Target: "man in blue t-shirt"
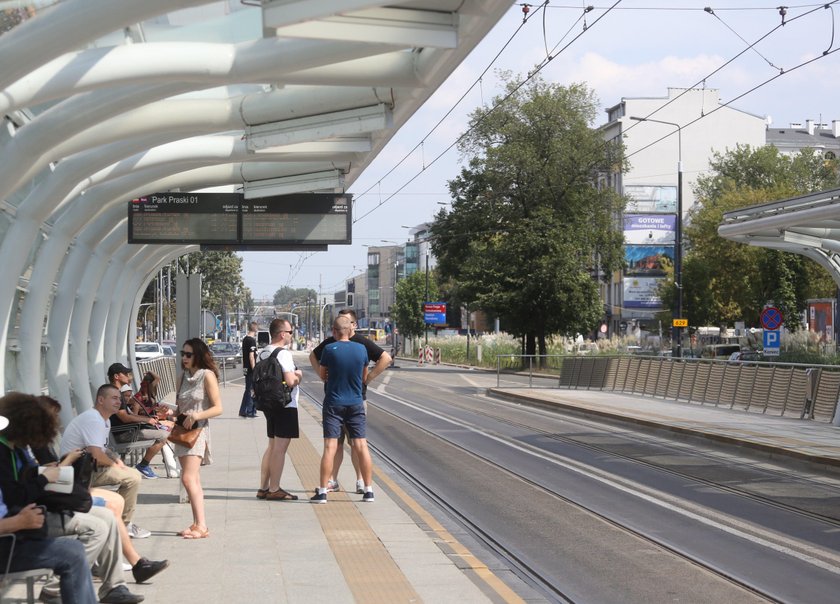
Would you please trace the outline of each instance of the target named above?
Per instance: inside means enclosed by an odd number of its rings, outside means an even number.
[[[374,502],[372,486],[372,465],[366,441],[366,417],[362,391],[367,375],[368,355],[364,346],[350,340],[352,328],[350,319],[345,316],[338,316],[333,325],[333,335],[336,341],[326,346],[321,356],[319,372],[321,379],[325,381],[325,395],[322,413],[323,421],[324,449],[320,466],[320,484],[311,500],[316,503],[326,503],[328,481],[332,475],[334,457],[342,427],[346,428],[351,447],[359,461],[364,487],[363,502]]]

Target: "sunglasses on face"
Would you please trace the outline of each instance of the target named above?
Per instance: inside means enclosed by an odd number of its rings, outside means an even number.
[[[189,359],[193,357],[195,353],[181,350],[180,353],[183,357]]]

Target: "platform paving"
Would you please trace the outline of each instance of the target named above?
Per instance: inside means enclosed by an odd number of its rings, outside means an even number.
[[[146,602],[189,604],[222,603],[288,603],[417,602],[443,603],[519,602],[523,601],[379,468],[374,474],[375,503],[361,503],[361,495],[341,492],[332,494],[326,506],[308,502],[316,484],[322,441],[319,409],[306,401],[300,409],[301,438],[291,444],[281,486],[300,497],[299,501],[269,502],[256,499],[258,468],[266,440],[264,420],[237,417],[243,389],[241,379],[222,388],[223,416],[211,420],[212,465],[201,468],[210,537],[202,540],[185,540],[176,534],[193,522],[189,503],[179,503],[179,480],[162,478],[143,481],[134,522],[152,532],[152,537],[133,542],[140,555],[153,559],[170,559],[171,566],[148,584],[135,585],[126,572],[129,589],[146,596]],[[339,476],[341,486],[354,487],[355,477],[347,454]],[[3,602],[24,602],[25,591],[21,584],[8,593]],[[159,476],[165,474],[159,457],[152,464]]]
[[[537,404],[657,429],[661,429],[742,447],[781,459],[792,459],[840,472],[840,427],[816,421],[780,417],[670,400],[651,398],[608,391],[563,389],[517,388],[490,388],[490,395],[530,404]]]

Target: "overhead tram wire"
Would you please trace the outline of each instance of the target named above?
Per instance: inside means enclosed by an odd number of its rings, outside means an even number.
[[[820,4],[810,10],[789,19],[773,28],[761,36],[741,51],[737,53],[731,58],[689,87],[646,115],[643,120],[635,122],[622,132],[623,135],[640,125],[645,121],[655,115],[679,99],[693,89],[704,83],[710,78],[748,52],[756,45],[770,36],[786,25],[791,23],[801,18],[808,16],[817,11],[829,8],[840,0],[833,0],[830,2]],[[627,156],[627,159],[652,145],[673,135],[675,133],[670,133]],[[765,84],[775,79],[784,73],[780,73],[776,76],[764,82]],[[743,94],[733,99],[730,103],[738,98],[742,98]],[[793,69],[796,69],[802,65],[799,65]]]
[[[521,24],[517,28],[490,62],[475,81],[440,119],[413,148],[406,153],[386,174],[381,177],[367,189],[361,193],[354,196],[353,203],[354,210],[358,200],[369,193],[376,187],[381,185],[382,181],[391,174],[410,157],[417,149],[422,147],[425,142],[476,86],[480,84],[484,75],[489,71],[496,61],[519,33],[527,22],[548,4],[548,0],[547,0],[533,13],[526,13]]]
[[[417,173],[408,180],[395,191],[368,211],[353,220],[354,224],[360,221],[389,201],[415,180],[428,168],[436,163],[472,131],[475,127],[486,119],[492,113],[501,106],[523,86],[535,76],[556,57],[582,36],[593,28],[596,24],[613,10],[623,0],[616,0],[610,8],[606,9],[604,13],[595,19],[591,25],[576,36],[559,51],[555,54],[549,56],[539,65],[535,69],[528,73],[527,77],[482,116],[475,125],[468,129],[436,156]]]
[[[724,103],[722,103],[707,113],[681,126],[684,129],[711,115],[717,111],[724,108],[764,86],[776,79],[786,75],[808,65],[840,51],[840,47],[830,50],[824,51],[824,53],[811,59],[804,61],[793,67],[777,74],[771,77],[750,89]],[[627,155],[626,158],[631,157],[668,138],[675,133],[671,132]]]
[[[707,6],[687,7],[623,6],[615,9],[621,11],[640,11],[663,12],[704,12]],[[719,11],[729,11],[733,12],[738,11],[776,11],[781,8],[778,4],[761,7],[715,7],[714,10]],[[785,5],[784,8],[789,9],[811,8],[824,6],[825,2],[820,3],[813,3],[794,5]],[[576,10],[582,8],[577,5],[555,5],[546,6],[547,9],[563,9]],[[607,6],[592,6],[596,10],[606,10]]]

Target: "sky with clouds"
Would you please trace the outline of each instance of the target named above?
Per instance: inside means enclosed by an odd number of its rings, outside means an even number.
[[[622,97],[665,97],[668,87],[703,87],[719,89],[721,101],[746,112],[769,117],[776,128],[811,119],[828,123],[840,119],[840,51],[840,27],[835,38],[834,27],[840,25],[840,2],[802,3],[789,6],[783,20],[777,4],[760,0],[723,0],[717,5],[684,0],[622,0],[610,11],[614,1],[599,2],[584,16],[584,3],[554,0],[544,9],[535,1],[524,26],[521,4],[516,4],[422,108],[405,125],[348,191],[356,195],[352,246],[332,246],[327,253],[243,253],[244,281],[256,298],[270,297],[282,286],[310,287],[328,298],[334,291],[342,289],[347,278],[365,271],[367,245],[387,245],[408,240],[408,227],[430,220],[448,199],[447,182],[457,174],[462,163],[456,148],[443,153],[466,129],[470,111],[483,104],[488,106],[500,89],[494,70],[501,69],[524,75],[551,55],[551,59],[540,72],[546,80],[562,84],[584,82],[594,90],[604,110],[620,102]],[[471,86],[513,35],[512,39],[488,73],[434,132],[429,132]],[[594,127],[606,122],[606,113],[602,111]],[[422,140],[424,145],[397,166]]]

